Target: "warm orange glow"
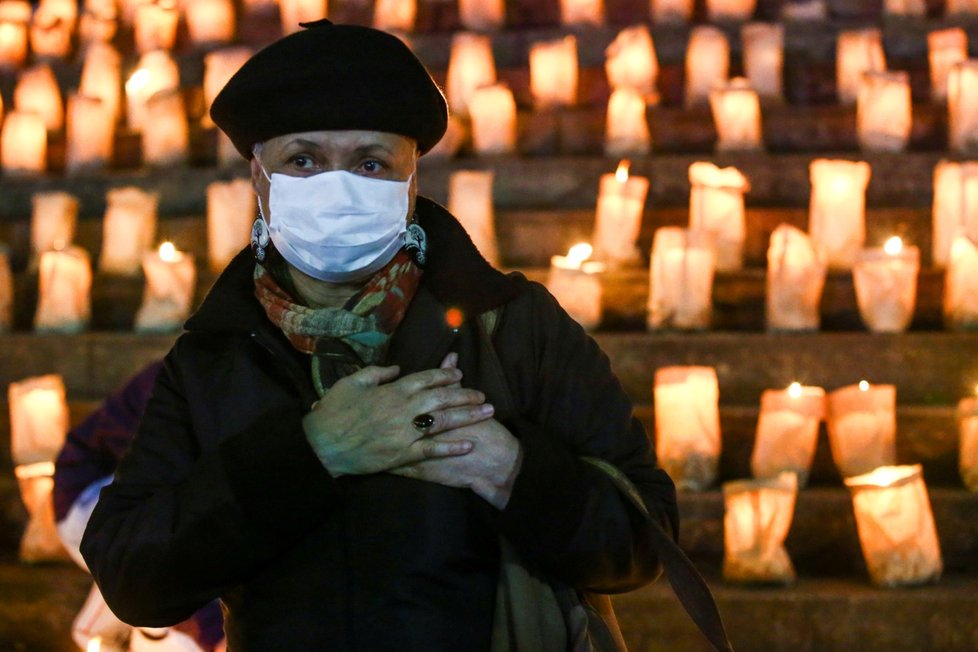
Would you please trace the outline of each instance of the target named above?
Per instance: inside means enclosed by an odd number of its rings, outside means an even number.
[[[451,329],[456,329],[460,327],[464,321],[464,314],[460,309],[452,307],[445,311],[445,319],[446,323]]]
[[[628,181],[629,175],[630,162],[626,159],[621,161],[616,171],[615,177],[617,182],[623,184]]]
[[[165,262],[173,262],[178,258],[176,249],[172,242],[167,241],[161,244],[159,248],[159,257]]]
[[[899,255],[903,249],[903,243],[901,238],[897,236],[890,237],[884,245],[884,250],[886,254],[893,256]]]
[[[858,386],[860,391],[866,392],[870,389],[870,385],[867,381],[863,380],[859,382]]]
[[[100,652],[101,644],[101,637],[96,636],[89,640],[86,648],[86,652]]]
[[[146,87],[150,80],[150,71],[144,68],[140,68],[135,71],[125,83],[127,94],[131,95],[139,92]]]
[[[578,243],[570,248],[566,257],[569,264],[575,266],[579,266],[593,254],[593,247],[588,243]]]
[[[798,382],[794,382],[789,385],[788,390],[788,395],[792,398],[800,398],[803,392],[801,384]]]

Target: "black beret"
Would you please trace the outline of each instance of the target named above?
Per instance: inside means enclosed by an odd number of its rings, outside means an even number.
[[[421,153],[427,152],[442,138],[447,126],[448,110],[444,96],[422,63],[400,39],[383,31],[361,26],[334,24],[326,19],[302,25],[304,29],[274,42],[251,57],[231,78],[214,100],[210,112],[213,121],[222,129],[245,158],[250,158],[253,146],[270,138],[292,133],[328,130],[363,130],[395,133],[415,139]]]

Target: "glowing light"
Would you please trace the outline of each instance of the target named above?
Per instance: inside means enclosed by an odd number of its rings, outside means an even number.
[[[136,70],[125,84],[127,93],[132,94],[137,93],[147,86],[150,80],[150,70],[143,68],[141,68]]]
[[[178,258],[175,246],[170,242],[168,241],[161,244],[159,248],[159,258],[165,262],[173,262]]]
[[[802,385],[798,382],[794,382],[789,385],[788,390],[788,395],[792,398],[797,398],[801,397],[802,393]]]
[[[615,178],[618,183],[623,184],[627,182],[629,177],[629,172],[630,162],[627,160],[622,160],[619,165],[616,171]]]
[[[889,255],[894,256],[900,254],[903,248],[903,243],[901,238],[897,236],[890,237],[884,245],[884,252]]]
[[[869,382],[867,381],[863,380],[859,382],[858,386],[860,390],[861,391],[865,392],[869,390],[870,386]]]
[[[570,248],[566,257],[569,263],[575,266],[579,266],[592,255],[593,249],[591,245],[587,243],[578,243]]]
[[[101,644],[101,637],[96,636],[89,640],[86,648],[86,652],[100,652]]]
[[[459,328],[464,321],[464,314],[459,308],[449,308],[445,313],[445,319],[446,323],[450,328],[455,329]]]

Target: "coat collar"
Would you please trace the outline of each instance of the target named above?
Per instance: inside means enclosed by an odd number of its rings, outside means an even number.
[[[416,202],[416,217],[426,232],[428,242],[427,261],[419,292],[408,313],[422,311],[429,316],[440,315],[436,322],[450,332],[445,320],[446,309],[457,308],[465,319],[507,303],[522,289],[522,277],[506,275],[492,267],[479,253],[459,222],[446,210],[432,200],[419,196]],[[254,296],[254,260],[250,246],[240,252],[221,274],[197,311],[185,324],[187,330],[238,332],[253,332],[258,326],[268,321],[264,311]],[[397,350],[396,341],[391,345]]]

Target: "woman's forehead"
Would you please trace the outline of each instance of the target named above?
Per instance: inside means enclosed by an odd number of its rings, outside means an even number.
[[[275,137],[265,142],[264,148],[278,149],[297,145],[328,150],[354,150],[372,147],[380,147],[395,153],[406,151],[413,151],[416,145],[414,140],[405,136],[388,132],[359,130],[324,130],[317,131],[294,133]]]

